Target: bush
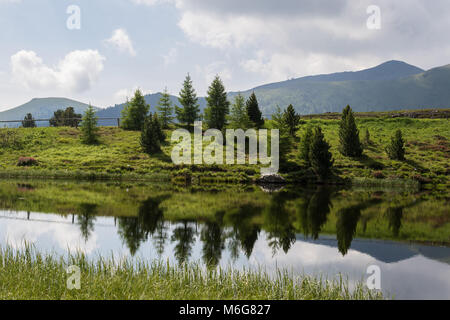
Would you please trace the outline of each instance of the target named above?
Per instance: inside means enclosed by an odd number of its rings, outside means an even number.
[[[30,166],[38,165],[38,161],[35,159],[31,157],[20,157],[18,161],[17,166],[23,167]]]
[[[404,141],[402,137],[402,133],[401,130],[397,130],[394,136],[394,137],[391,138],[391,142],[389,146],[387,146],[386,151],[390,159],[402,161],[405,160],[405,154]]]
[[[162,126],[158,118],[156,112],[154,115],[150,114],[145,120],[143,128],[141,132],[141,136],[140,143],[142,147],[147,154],[151,154],[156,153],[161,151],[161,144],[165,139],[165,135],[162,129]]]
[[[95,111],[91,105],[90,104],[84,115],[82,125],[81,123],[81,127],[82,137],[81,138],[83,143],[88,144],[94,144],[98,143],[98,139],[99,137],[98,135],[97,118],[95,115]]]
[[[331,173],[331,169],[333,165],[332,155],[330,151],[329,152],[330,146],[325,140],[322,132],[320,127],[316,127],[314,131],[311,141],[310,149],[309,153],[309,157],[313,171],[322,179],[327,178]]]
[[[142,130],[145,120],[150,109],[150,106],[146,102],[144,96],[140,90],[136,90],[133,98],[125,107],[122,111],[122,128],[126,130],[130,130],[137,131]]]
[[[344,156],[356,158],[361,156],[363,151],[362,145],[359,138],[359,131],[356,125],[355,120],[352,109],[348,105],[343,111],[342,118],[340,124],[339,134],[340,146],[339,150]]]

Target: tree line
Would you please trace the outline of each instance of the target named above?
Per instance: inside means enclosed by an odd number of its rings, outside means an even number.
[[[154,113],[150,113],[150,105],[146,103],[145,98],[140,89],[136,90],[132,99],[128,101],[121,114],[121,126],[124,130],[141,131],[140,143],[144,151],[149,154],[159,153],[166,138],[164,130],[169,129],[177,118],[179,125],[192,130],[195,121],[202,120],[206,123],[207,127],[217,129],[222,131],[227,128],[248,130],[252,128],[257,129],[263,128],[266,124],[259,106],[257,98],[254,92],[246,100],[240,93],[234,97],[233,103],[229,103],[224,84],[219,76],[215,77],[208,89],[206,98],[207,106],[202,115],[191,77],[188,73],[183,83],[178,99],[180,106],[173,105],[166,87],[163,92]],[[299,139],[297,132],[301,123],[301,116],[297,114],[293,106],[289,105],[286,109],[282,110],[278,106],[272,117],[272,127],[280,130],[280,157],[281,163],[288,161],[288,157],[294,145],[299,144],[299,158],[322,179],[326,179],[332,174],[333,160],[329,143],[325,140],[324,135],[320,126],[307,127],[303,136]],[[364,141],[362,143],[351,106],[347,106],[343,111],[339,127],[339,150],[342,155],[353,158],[362,157],[364,146],[371,143],[369,131],[366,129]],[[76,114],[72,107],[62,110],[57,110],[50,121],[51,126],[66,126],[77,127],[81,121],[82,142],[88,144],[95,144],[99,142],[97,119],[93,107],[89,106],[84,115]],[[398,130],[385,150],[390,158],[396,160],[404,160],[405,151],[402,133]],[[37,127],[31,114],[27,114],[22,123],[23,127]]]

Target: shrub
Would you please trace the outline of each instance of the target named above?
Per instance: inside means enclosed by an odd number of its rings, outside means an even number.
[[[98,136],[97,117],[95,116],[95,112],[92,106],[90,104],[84,115],[82,124],[81,125],[81,130],[82,134],[81,138],[83,143],[88,144],[94,144],[98,143]]]
[[[145,120],[143,128],[141,132],[141,136],[140,143],[142,147],[147,154],[151,154],[156,153],[161,151],[161,144],[165,139],[165,135],[162,129],[162,127],[156,113],[154,115],[150,114]]]
[[[314,129],[313,137],[312,135],[309,154],[309,158],[311,163],[311,166],[315,173],[322,179],[328,177],[331,173],[331,169],[333,165],[332,155],[330,151],[329,152],[330,146],[325,140],[322,132],[320,126]]]
[[[142,130],[145,120],[150,109],[150,106],[146,102],[144,96],[140,90],[136,90],[133,99],[127,103],[125,107],[122,111],[122,128],[126,130],[130,130],[137,131]]]
[[[356,125],[355,120],[352,109],[348,105],[343,111],[342,118],[340,124],[339,134],[340,146],[339,150],[344,156],[353,157],[361,157],[363,150],[359,137],[359,131]]]
[[[35,159],[31,157],[20,157],[18,160],[17,166],[25,167],[26,166],[33,166],[38,164],[38,161]]]
[[[403,161],[404,160],[405,160],[404,154],[405,156],[404,142],[401,130],[397,130],[395,134],[391,139],[391,143],[386,148],[386,152],[388,155],[390,159]]]

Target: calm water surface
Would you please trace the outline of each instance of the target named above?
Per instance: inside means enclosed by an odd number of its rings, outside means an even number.
[[[65,254],[67,249],[84,251],[89,257],[114,255],[140,258],[150,261],[154,259],[170,260],[174,263],[188,262],[200,262],[205,265],[238,268],[262,268],[273,274],[279,267],[300,274],[322,275],[331,278],[343,273],[353,283],[367,278],[366,269],[372,264],[381,268],[381,285],[384,293],[399,299],[450,299],[450,251],[448,198],[427,194],[411,194],[400,191],[360,190],[333,190],[322,188],[311,190],[283,190],[276,192],[266,192],[258,187],[200,189],[166,186],[107,184],[22,182],[0,182],[0,245],[21,248],[25,242],[32,243],[41,251]]]

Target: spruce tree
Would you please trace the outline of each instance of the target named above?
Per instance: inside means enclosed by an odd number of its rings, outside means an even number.
[[[251,120],[255,127],[260,128],[264,125],[264,119],[262,118],[262,114],[259,108],[259,106],[255,93],[253,92],[250,96],[246,103],[247,113],[249,117],[250,121]]]
[[[341,119],[339,131],[340,148],[339,149],[341,153],[345,156],[352,157],[361,157],[363,150],[359,137],[359,131],[357,128],[355,120],[352,109],[348,105],[343,111],[342,119]]]
[[[299,157],[309,166],[311,165],[309,155],[311,143],[312,138],[313,134],[311,127],[308,127],[303,136],[301,140]]]
[[[285,122],[287,126],[291,137],[295,137],[297,129],[297,127],[300,123],[300,115],[297,114],[291,103],[285,111],[283,117]]]
[[[122,111],[122,128],[126,130],[140,131],[143,128],[145,120],[150,109],[150,106],[146,102],[142,93],[139,89],[135,91],[134,97],[128,102],[126,106]]]
[[[27,114],[22,122],[22,126],[25,128],[35,128],[36,126],[35,120],[34,119],[31,113],[27,113]]]
[[[228,118],[229,123],[229,127],[233,129],[242,129],[244,130],[249,129],[252,125],[247,113],[244,97],[239,93],[235,98],[231,110],[230,114]]]
[[[393,160],[397,160],[401,161],[405,160],[405,154],[404,141],[403,139],[401,130],[397,130],[395,134],[391,139],[391,143],[390,144],[386,149],[386,153],[388,154],[389,158]]]
[[[176,107],[176,111],[177,117],[180,122],[189,125],[187,126],[192,126],[196,120],[200,119],[200,111],[199,107],[198,100],[195,90],[193,87],[191,78],[189,74],[188,74],[183,84],[183,88],[181,90],[179,94],[179,101],[182,106],[182,108]]]
[[[229,108],[230,104],[227,98],[227,94],[224,86],[219,76],[217,75],[209,87],[206,99],[207,101],[207,107],[205,110],[205,119],[209,128],[221,130],[225,127],[227,120],[226,116],[229,114]]]
[[[330,145],[325,141],[324,136],[322,132],[320,127],[316,127],[312,136],[311,141],[309,154],[309,158],[311,166],[314,172],[322,179],[327,178],[331,173],[331,169],[333,165],[332,155],[330,151]]]
[[[99,136],[98,131],[97,123],[98,119],[95,114],[95,111],[91,105],[89,105],[85,112],[81,126],[81,139],[84,144],[94,144],[98,143]]]
[[[161,151],[161,145],[165,139],[165,135],[162,129],[161,124],[156,113],[153,116],[150,112],[150,115],[145,118],[144,124],[141,133],[140,144],[144,151],[148,154],[152,154],[157,153]]]
[[[170,99],[170,96],[167,90],[167,88],[165,88],[164,92],[163,92],[156,108],[158,110],[159,118],[163,127],[163,128],[167,129],[172,122],[174,117],[173,118],[173,113],[174,109],[172,103]]]

